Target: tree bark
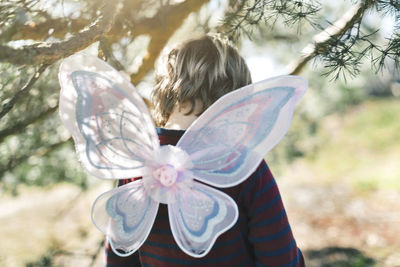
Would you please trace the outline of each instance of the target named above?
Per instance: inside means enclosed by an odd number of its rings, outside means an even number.
[[[154,64],[156,60],[172,35],[183,23],[188,16],[190,14],[199,10],[202,5],[210,1],[208,0],[188,0],[179,4],[168,6],[164,9],[160,9],[159,13],[154,18],[142,20],[135,25],[134,33],[136,36],[145,34],[150,35],[151,39],[148,49],[147,56],[144,60],[137,73],[131,74],[131,82],[135,84],[139,83],[148,72],[154,68]]]
[[[23,46],[22,48],[14,48],[4,45],[0,45],[0,61],[8,62],[12,64],[21,65],[38,65],[45,64],[49,65],[62,58],[64,58],[75,53],[85,48],[94,42],[102,35],[103,35],[109,31],[117,13],[121,7],[120,1],[114,2],[105,0],[102,10],[102,14],[96,22],[87,29],[80,32],[67,40],[53,43],[46,43],[46,42],[30,45]]]
[[[54,38],[64,39],[65,35],[68,33],[76,33],[84,29],[91,22],[87,20],[82,18],[66,20],[59,18],[55,19],[49,19],[41,23],[29,23],[21,27],[11,35],[1,38],[3,42],[19,40],[28,40],[42,41],[50,36]],[[50,35],[49,32],[53,32]]]

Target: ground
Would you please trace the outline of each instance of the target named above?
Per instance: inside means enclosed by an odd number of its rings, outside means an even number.
[[[306,155],[281,169],[270,166],[276,177],[297,243],[304,253],[308,266],[385,266],[389,267],[400,266],[400,199],[400,155],[400,127],[397,116],[400,112],[399,100],[373,100],[349,110],[346,114],[327,117],[317,134],[323,144],[311,155]],[[0,246],[0,266],[102,266],[103,256],[103,235],[91,224],[90,209],[95,197],[113,186],[108,182],[100,182],[86,191],[69,184],[60,184],[48,188],[20,187],[18,196],[14,197],[6,194],[0,195],[0,235],[2,239]]]

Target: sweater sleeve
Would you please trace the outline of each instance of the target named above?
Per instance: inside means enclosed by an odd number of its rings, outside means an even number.
[[[303,256],[297,246],[291,230],[278,187],[275,180],[266,163],[263,161],[247,182],[245,189],[246,191],[244,203],[247,210],[248,220],[248,227],[249,231],[248,240],[253,250],[257,266],[305,266]]]

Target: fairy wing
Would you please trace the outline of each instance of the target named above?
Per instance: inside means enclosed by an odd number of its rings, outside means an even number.
[[[172,232],[175,240],[180,248],[187,254],[193,257],[203,257],[209,252],[218,236],[232,227],[236,223],[238,216],[238,211],[236,203],[226,194],[209,186],[204,185],[195,181],[193,187],[189,190],[180,192],[175,202],[169,204],[168,209],[169,219]]]
[[[124,78],[120,73],[106,63],[95,57],[78,54],[64,60],[60,66],[59,79],[61,85],[60,102],[60,117],[74,138],[76,150],[81,162],[91,174],[101,178],[121,178],[139,176],[143,174],[145,161],[151,158],[152,153],[159,147],[159,143],[152,120],[145,104],[131,83]]]
[[[93,205],[92,212],[92,221],[97,228],[106,235],[114,252],[120,256],[128,256],[135,252],[143,244],[150,232],[157,214],[159,203],[151,199],[147,194],[143,186],[142,180],[138,180],[104,193],[98,197]],[[125,253],[118,252],[117,249],[124,251]]]
[[[195,179],[217,187],[228,187],[236,185],[248,177],[256,168],[264,156],[285,134],[290,124],[295,104],[305,92],[308,84],[305,80],[297,76],[280,76],[255,83],[234,91],[222,97],[206,110],[188,129],[176,145],[187,152],[190,156],[194,166],[191,170]]]

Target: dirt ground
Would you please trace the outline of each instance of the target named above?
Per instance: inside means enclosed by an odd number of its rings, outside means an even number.
[[[277,180],[286,206],[290,222],[299,247],[304,251],[308,266],[400,266],[400,192],[393,190],[380,190],[363,194],[354,191],[353,187],[348,185],[344,176],[334,183],[325,184],[314,181],[315,177],[303,162],[299,161],[292,165],[282,178]]]
[[[276,177],[298,245],[304,252],[308,266],[400,266],[400,211],[400,193],[388,190],[361,195],[352,191],[351,187],[339,181],[334,184],[316,183],[313,175],[303,163],[299,162],[292,165],[282,177]],[[96,196],[109,188],[111,184],[101,184],[87,192],[81,192],[79,188],[63,184],[47,190],[48,191],[28,189],[16,198],[2,196],[0,203],[0,220],[2,241],[0,245],[0,266],[102,266],[103,258],[102,235],[90,224],[90,207]]]
[[[37,267],[42,266],[102,266],[102,258],[97,257],[99,245],[103,238],[102,234],[92,225],[90,217],[90,208],[97,195],[111,187],[111,184],[101,184],[88,191],[82,191],[78,187],[68,184],[60,184],[51,188],[20,188],[20,194],[16,197],[6,195],[0,196],[0,234],[1,238],[0,247],[0,266],[10,267],[19,266]]]

